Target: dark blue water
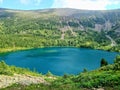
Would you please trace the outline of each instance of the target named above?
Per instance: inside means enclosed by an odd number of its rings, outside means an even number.
[[[48,72],[49,71],[56,75],[62,75],[66,73],[69,74],[77,74],[83,71],[84,67],[85,68],[89,70],[93,70],[100,67],[100,62],[102,58],[104,58],[109,62],[107,63],[112,64],[114,60],[115,56],[119,53],[113,52],[109,52],[100,50],[96,50],[84,48],[60,48],[57,47],[53,48],[44,48],[28,50],[24,51],[20,51],[14,52],[4,55],[0,55],[0,60],[4,60],[7,64],[12,65],[18,66],[21,67],[30,68],[31,70],[35,70],[34,69],[39,72],[44,74]]]

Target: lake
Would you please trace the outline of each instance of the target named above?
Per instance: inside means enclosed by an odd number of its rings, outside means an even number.
[[[4,60],[8,65],[14,65],[20,67],[29,68],[30,70],[34,70],[34,69],[39,72],[44,74],[48,72],[49,71],[56,75],[73,74],[77,74],[83,71],[84,67],[85,68],[88,70],[92,70],[96,69],[100,67],[100,62],[102,58],[106,59],[110,65],[111,64],[114,62],[114,59],[118,53],[116,52],[110,52],[101,50],[97,50],[85,48],[69,48],[61,47],[63,48],[57,47],[53,47],[51,48],[41,48],[28,50],[12,52],[4,55],[0,55],[0,60]]]

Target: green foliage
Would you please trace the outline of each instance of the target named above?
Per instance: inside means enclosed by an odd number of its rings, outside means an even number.
[[[111,30],[107,32],[107,34],[111,36],[117,43],[119,45],[114,47],[110,46],[111,43],[109,39],[105,36],[106,34],[106,31],[105,33],[103,29],[102,32],[98,32],[94,31],[95,26],[96,22],[98,24],[104,24],[107,19],[108,21],[108,19],[113,22],[116,22],[116,25],[112,28],[115,29],[115,30],[119,28],[119,20],[120,20],[118,16],[120,16],[119,11],[115,12],[114,11],[106,12],[103,14],[104,13],[100,12],[102,14],[96,14],[95,12],[89,13],[89,11],[79,11],[82,13],[76,13],[76,15],[74,16],[68,17],[64,17],[58,16],[54,10],[53,11],[51,10],[40,12],[40,14],[39,15],[39,11],[33,12],[35,11],[25,11],[27,12],[21,11],[15,11],[3,10],[1,11],[0,20],[0,48],[4,49],[8,48],[19,48],[17,47],[24,48],[37,48],[41,47],[60,46],[65,46],[84,47],[98,49],[108,50],[113,51],[120,51],[119,41],[120,41],[118,36],[116,32]],[[64,29],[62,30],[65,31],[65,39],[63,40],[59,39],[61,38],[61,32],[62,34],[61,28],[68,27],[70,26],[70,28]],[[75,37],[69,29],[72,29],[76,34],[76,36]],[[85,30],[81,30],[81,28],[78,28],[82,25],[83,26]],[[78,18],[79,15],[81,15],[82,16]],[[114,16],[114,15],[119,15],[115,17]]]
[[[82,73],[78,74],[80,75],[72,76],[66,76],[65,74],[65,79],[63,75],[63,78],[60,78],[54,81],[53,84],[54,86],[58,87],[63,85],[67,85],[76,86],[78,88],[96,88],[103,87],[103,88],[105,87],[107,89],[111,88],[113,90],[116,86],[116,88],[119,88],[120,78],[120,70],[118,67],[117,69],[116,67],[120,66],[119,62],[116,62],[116,63],[112,65],[108,65],[100,68],[100,69],[88,72]],[[119,56],[115,57],[118,59]],[[116,71],[114,69],[116,68]],[[116,89],[118,90],[120,89]]]
[[[38,48],[42,47],[59,46],[65,46],[80,47],[84,47],[98,49],[102,49],[107,50],[111,48],[105,47],[109,42],[105,41],[107,42],[104,41],[106,39],[99,39],[103,41],[97,41],[96,42],[96,38],[100,37],[98,36],[94,37],[92,36],[99,35],[99,33],[95,32],[90,32],[80,31],[75,33],[79,33],[80,34],[76,37],[74,37],[74,38],[67,34],[66,35],[64,40],[61,40],[60,37],[61,36],[60,31],[48,30],[39,30],[35,32],[34,31],[34,35],[33,33],[31,34],[3,34],[0,35],[0,44],[1,42],[0,46],[0,52],[2,52],[1,50],[3,49],[8,49],[8,50],[13,48],[14,50],[18,48]],[[2,50],[4,51],[6,50]]]
[[[0,74],[5,75],[10,75],[10,76],[15,74],[13,73],[20,74],[24,74],[37,75],[41,75],[35,72],[33,72],[28,69],[21,68],[13,66],[9,66],[3,61],[1,61],[0,64]]]
[[[0,64],[0,74],[9,75],[13,75],[13,74],[8,65],[3,61],[1,61]]]
[[[114,63],[114,69],[115,71],[120,70],[120,55],[117,55],[114,61],[115,65]]]
[[[114,63],[120,63],[120,55],[117,55],[114,61]]]
[[[83,73],[89,72],[88,71],[85,67],[83,70]]]
[[[108,63],[103,57],[101,60],[101,67],[108,65]]]
[[[65,79],[69,77],[69,75],[68,74],[64,74],[63,77],[64,79],[65,77]]]
[[[76,76],[72,77],[72,76],[66,79],[62,78],[59,80],[59,79],[53,82],[53,85],[58,87],[64,85],[70,85],[74,86],[74,85],[79,88],[91,88],[95,87],[93,88],[104,87],[114,87],[119,85],[120,81],[119,78],[120,78],[119,74],[120,76],[120,71],[115,73],[115,72],[110,70],[108,71],[94,71],[86,73],[82,73]]]
[[[53,75],[49,70],[47,74],[46,72],[46,76],[48,77],[53,76]]]
[[[82,89],[68,85],[66,86],[62,86],[58,87],[60,88],[49,85],[39,84],[34,84],[27,86],[16,84],[15,84],[11,86],[0,90],[84,90]]]

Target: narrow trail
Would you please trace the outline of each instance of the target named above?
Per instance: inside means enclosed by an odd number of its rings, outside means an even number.
[[[75,36],[77,36],[75,32],[73,30],[68,23],[67,21],[67,26],[68,30],[70,30],[72,35]]]
[[[65,37],[66,27],[62,28],[61,29],[61,33],[62,31],[61,38],[63,41]]]
[[[68,24],[68,28],[71,32],[73,36],[78,36],[76,34],[70,26]]]
[[[62,32],[61,37],[62,40],[64,40],[65,35],[66,34]]]
[[[62,32],[61,37],[62,40],[66,39],[65,38],[65,32],[69,30],[70,31],[72,35],[76,37],[77,35],[73,30],[68,23],[67,21],[67,26],[66,26],[62,28],[60,28],[61,32]]]
[[[118,44],[108,35],[106,35],[107,38],[111,40],[111,46],[116,46]]]
[[[70,30],[70,31],[73,36],[77,36],[75,32],[74,32],[70,26],[65,26],[67,27],[61,28],[62,35],[61,33],[61,39],[64,40],[65,38],[65,32],[69,30]]]

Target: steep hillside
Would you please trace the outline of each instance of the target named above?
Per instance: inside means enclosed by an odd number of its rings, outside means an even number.
[[[0,17],[1,21],[4,19],[4,20],[8,20],[9,22],[4,21],[0,23],[2,23],[4,27],[4,25],[8,24],[10,25],[10,20],[12,24],[11,25],[20,25],[24,22],[25,25],[24,26],[26,26],[26,24],[30,26],[30,24],[36,25],[34,27],[30,28],[31,27],[25,28],[24,28],[25,30],[29,28],[29,29],[33,29],[32,28],[36,30],[37,29],[56,29],[60,30],[60,28],[62,28],[66,26],[70,26],[72,28],[79,30],[85,30],[89,28],[93,29],[94,30],[111,30],[113,28],[114,30],[116,26],[116,30],[118,25],[120,20],[120,10],[116,10],[100,11],[81,10],[78,9],[68,9],[66,8],[62,9],[48,9],[44,10],[24,11],[16,10],[4,9],[0,9]],[[47,27],[42,27],[39,25],[43,25]],[[18,29],[19,27],[14,27],[14,29]],[[31,24],[30,22],[28,24],[28,21],[31,21],[32,20]],[[40,26],[37,26],[38,25]]]
[[[53,46],[75,46],[79,47],[83,46],[86,47],[90,47],[99,49],[112,50],[119,51],[120,37],[119,39],[120,33],[120,10],[97,11],[84,10],[74,9],[65,8],[61,9],[54,9],[34,10],[20,10],[2,9],[1,7],[0,12],[0,34],[1,39],[0,40],[3,44],[0,48],[11,47],[17,46],[18,47],[30,47]],[[29,41],[30,44],[29,46],[17,44],[20,43],[21,42],[16,42],[20,40],[23,44],[25,40]],[[32,39],[34,38],[36,40],[44,39],[44,41],[40,44],[36,44],[37,40],[35,43]],[[52,44],[53,40],[57,40],[56,43],[57,44],[53,43]],[[3,41],[5,37],[9,41]],[[34,44],[30,43],[31,40]],[[83,44],[81,46],[80,42],[81,43]],[[16,37],[18,38],[13,38]],[[45,42],[48,41],[47,43]],[[115,44],[112,43],[114,42]]]

